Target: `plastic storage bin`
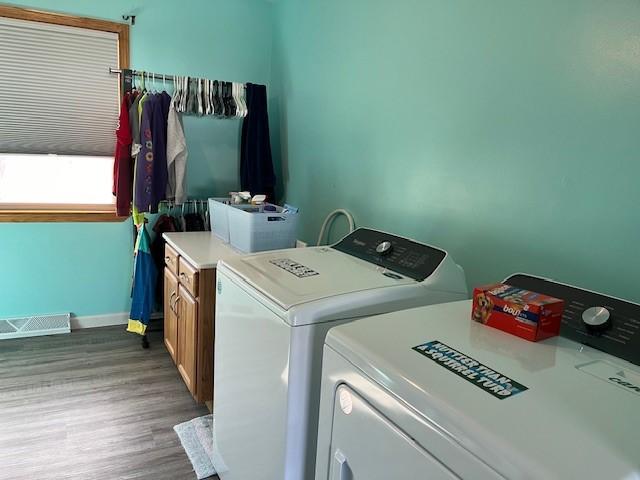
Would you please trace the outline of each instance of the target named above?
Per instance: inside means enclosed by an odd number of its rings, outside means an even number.
[[[231,207],[228,198],[209,198],[209,209],[211,232],[226,243],[230,242],[228,218],[228,211]]]
[[[246,209],[232,205],[228,212],[228,220],[230,240],[231,245],[241,251],[247,253],[290,248],[295,247],[298,218],[298,213],[283,213],[284,208],[273,205],[277,211],[264,211],[263,206]]]
[[[226,243],[230,243],[228,213],[230,209],[235,208],[249,210],[257,208],[255,206],[247,204],[235,205],[231,205],[228,198],[209,198],[209,209],[211,232]]]
[[[208,200],[211,219],[212,233],[242,252],[247,253],[289,248],[295,247],[297,235],[298,213],[283,213],[284,208],[271,204],[277,211],[264,211],[264,205],[257,206],[246,204],[230,204],[228,198],[213,198]]]

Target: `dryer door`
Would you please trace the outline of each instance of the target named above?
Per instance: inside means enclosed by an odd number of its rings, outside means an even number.
[[[337,390],[335,398],[331,448],[330,480],[378,480],[427,478],[431,480],[446,480],[459,478],[346,385],[341,385]]]

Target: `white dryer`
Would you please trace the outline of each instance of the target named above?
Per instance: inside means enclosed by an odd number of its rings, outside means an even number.
[[[425,307],[364,319],[332,329],[326,337],[323,369],[316,480],[451,479],[583,479],[636,480],[640,478],[640,305],[531,276],[515,275],[504,283],[566,299],[561,335],[536,344],[472,321],[470,300]]]
[[[222,480],[308,480],[314,476],[322,350],[326,333],[330,327],[358,318],[423,305],[468,298],[464,272],[443,250],[389,234],[368,229],[358,229],[334,246],[284,250],[247,256],[219,263],[217,273],[214,379],[214,441],[216,456],[214,464]]]

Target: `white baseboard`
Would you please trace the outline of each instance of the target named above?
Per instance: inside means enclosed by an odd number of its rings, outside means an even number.
[[[127,325],[129,318],[129,312],[124,312],[120,313],[116,313],[90,316],[72,316],[70,322],[72,330],[120,325]],[[163,314],[161,312],[157,313],[153,313],[151,317],[153,319],[163,318]]]

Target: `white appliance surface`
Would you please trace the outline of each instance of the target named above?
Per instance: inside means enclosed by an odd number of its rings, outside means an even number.
[[[253,287],[259,290],[283,309],[288,310],[293,306],[339,295],[365,290],[416,283],[411,278],[393,279],[380,274],[380,267],[328,247],[312,247],[308,248],[296,248],[246,256],[227,264],[228,268]],[[278,265],[288,265],[286,261],[295,262],[313,271],[306,277],[298,277]]]
[[[218,266],[215,337],[214,386],[215,443],[218,457],[214,463],[222,480],[305,480],[313,478],[323,345],[329,328],[365,315],[372,315],[420,305],[468,298],[464,273],[444,251],[372,230],[359,229],[340,242],[345,251],[326,247],[285,250],[253,255],[221,262]],[[372,250],[386,237],[393,246],[378,257]]]
[[[533,343],[472,321],[470,300],[391,313],[361,320],[332,329],[326,337],[319,430],[316,479],[366,478],[370,480],[389,478],[412,478],[424,459],[414,458],[403,463],[393,460],[403,458],[416,449],[461,478],[615,479],[624,480],[640,479],[640,367],[603,352],[561,337]],[[487,386],[504,381],[505,376],[527,388],[506,398],[498,398],[478,386],[479,379],[464,378],[413,348],[436,341],[457,351],[467,363],[476,361],[500,375],[488,373]],[[371,431],[376,416],[384,419],[389,425],[377,433]],[[390,439],[403,434],[412,447],[394,445]],[[371,410],[366,422],[358,422],[357,417]],[[378,452],[380,443],[391,445],[388,450]]]

